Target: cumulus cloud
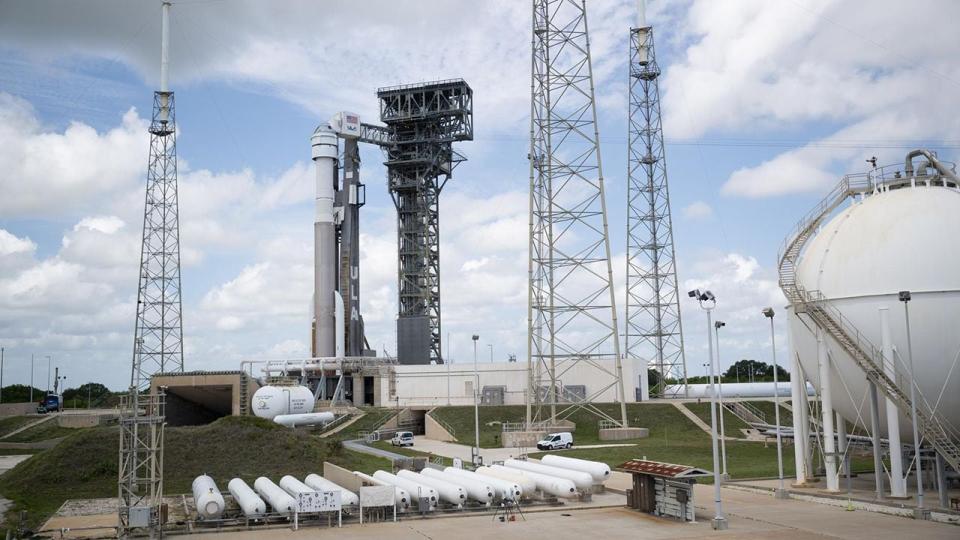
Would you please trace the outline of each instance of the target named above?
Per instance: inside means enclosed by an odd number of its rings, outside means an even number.
[[[960,137],[960,119],[942,112],[955,106],[950,100],[960,79],[960,61],[945,44],[953,42],[954,29],[946,22],[960,17],[960,4],[945,4],[929,0],[911,4],[889,1],[873,4],[869,10],[853,0],[829,0],[807,3],[744,0],[732,3],[697,0],[682,15],[678,26],[681,56],[664,73],[664,125],[672,137],[698,137],[710,134],[744,133],[753,138],[780,134],[788,139],[804,128],[827,132],[759,164],[738,168],[722,187],[725,194],[749,197],[764,197],[823,190],[837,177],[836,170],[863,170],[863,159],[875,153],[882,162],[894,162],[903,155],[897,141],[938,141]],[[916,12],[937,12],[939,21],[924,27],[924,39],[887,41],[869,30],[912,18]]]
[[[695,201],[682,209],[682,214],[685,219],[692,220],[704,220],[713,216],[713,209],[709,204],[703,201]]]

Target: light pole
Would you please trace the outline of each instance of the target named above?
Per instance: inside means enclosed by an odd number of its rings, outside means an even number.
[[[924,507],[924,496],[919,437],[917,419],[916,388],[915,375],[913,361],[910,322],[908,304],[912,297],[910,291],[899,291],[899,299],[904,305],[907,345],[907,351],[911,386],[910,390],[912,427],[916,465],[915,470],[917,482],[917,506],[915,513],[915,519],[929,519],[929,512]]]
[[[477,359],[477,343],[480,335],[472,335],[472,337],[474,348],[474,359],[475,381],[474,395],[475,417],[475,447],[473,453],[472,462],[477,465],[480,452],[479,439],[479,401],[478,397],[479,389],[479,377]]]
[[[769,319],[770,325],[773,368],[774,386],[774,396],[777,448],[778,466],[778,477],[779,481],[778,488],[775,492],[775,498],[780,499],[785,499],[789,498],[784,486],[784,476],[783,469],[782,448],[779,393],[778,380],[778,366],[776,358],[776,350],[774,328],[774,319],[775,312],[771,307],[767,307],[762,310],[763,315]]]
[[[33,395],[34,385],[34,355],[35,354],[31,353],[31,365],[30,388],[30,402],[33,403],[34,399]]]
[[[48,361],[48,372],[46,393],[48,394],[50,393],[51,375],[51,368],[52,362],[51,357],[50,355],[46,355],[46,357]]]
[[[493,363],[493,346],[492,344],[488,344],[488,345],[490,352],[490,362]]]
[[[722,386],[722,371],[720,365],[719,332],[719,328],[724,327],[726,322],[720,321],[714,322],[715,336],[716,340],[717,376],[719,411],[720,437],[720,441],[722,461],[722,473],[724,480],[728,480],[729,476],[727,468],[727,457],[725,445],[725,434]]]
[[[728,528],[728,523],[723,514],[721,499],[721,479],[718,445],[718,436],[716,416],[716,391],[714,379],[713,348],[713,341],[710,336],[713,325],[711,312],[716,307],[716,299],[712,292],[695,289],[687,294],[692,298],[696,298],[702,310],[706,311],[707,318],[708,355],[710,366],[710,378],[712,387],[711,398],[711,430],[714,476],[714,482],[715,516],[712,521],[713,530],[723,530]]]
[[[4,352],[4,348],[0,346],[0,403],[2,403],[2,399],[3,377],[3,372]]]

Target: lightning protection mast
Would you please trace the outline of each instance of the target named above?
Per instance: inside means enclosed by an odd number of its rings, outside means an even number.
[[[657,375],[650,390],[651,394],[662,397],[676,397],[681,393],[686,396],[686,369],[677,284],[672,224],[660,111],[658,80],[660,71],[655,59],[653,29],[645,21],[644,2],[640,0],[638,26],[630,29],[628,168],[626,307],[625,312],[625,346],[627,358],[642,358],[653,364]],[[669,387],[675,390],[668,396],[668,381],[679,383]]]
[[[119,497],[119,534],[125,536],[135,529],[146,529],[153,535],[160,530],[163,472],[164,397],[162,392],[150,393],[150,377],[158,373],[183,371],[177,169],[174,95],[168,84],[169,32],[170,2],[162,2],[160,90],[155,92],[150,132],[150,145],[146,189],[136,322],[130,388],[121,408],[118,493]]]
[[[532,27],[531,128],[530,139],[530,222],[528,314],[528,381],[526,421],[528,430],[555,424],[580,408],[594,412],[607,427],[627,427],[605,200],[585,3],[581,0],[533,0]],[[571,368],[595,370],[603,382],[589,392],[563,391],[563,381],[573,382]],[[610,399],[611,391],[620,405],[618,419],[593,403],[600,399]]]

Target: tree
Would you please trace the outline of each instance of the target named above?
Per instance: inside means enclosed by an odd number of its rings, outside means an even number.
[[[104,384],[90,382],[82,385],[76,388],[70,388],[63,391],[63,401],[70,406],[82,407],[95,406],[99,405],[105,400],[113,394]],[[89,397],[90,403],[87,402]]]
[[[723,375],[724,381],[745,382],[773,382],[773,365],[749,359],[742,359],[733,364]],[[779,381],[790,381],[789,373],[782,367],[777,365],[777,377]]]
[[[16,384],[3,387],[2,394],[3,403],[20,403],[29,402],[31,394],[30,390],[30,386],[21,384]],[[34,401],[38,401],[44,397],[45,391],[38,388],[34,387],[33,392],[33,397]]]

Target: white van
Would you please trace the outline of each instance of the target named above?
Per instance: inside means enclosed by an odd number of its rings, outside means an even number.
[[[414,446],[414,436],[412,432],[406,431],[401,431],[397,432],[391,440],[391,444],[394,446],[398,446],[402,447],[407,446]]]
[[[537,448],[541,450],[552,450],[562,448],[571,448],[573,444],[573,438],[571,432],[561,432],[549,434],[542,440],[537,443]]]

